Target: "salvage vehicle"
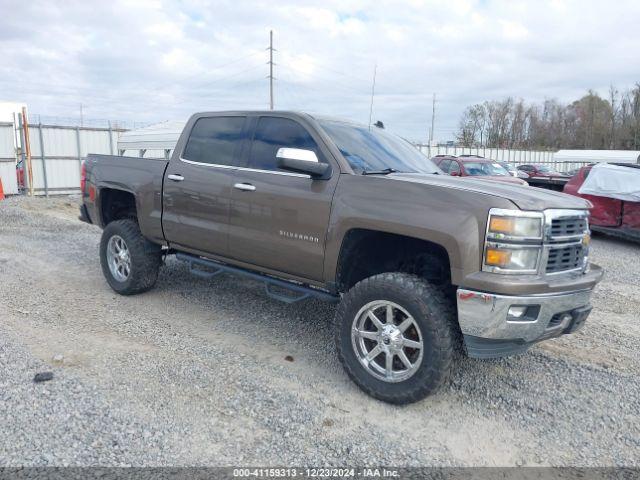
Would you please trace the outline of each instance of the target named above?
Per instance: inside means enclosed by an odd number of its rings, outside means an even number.
[[[210,278],[226,271],[264,282],[267,296],[292,303],[311,297],[337,303],[334,328],[338,356],[350,378],[365,392],[383,401],[400,404],[413,402],[433,393],[448,380],[459,351],[475,358],[490,358],[523,352],[537,342],[580,330],[591,310],[590,296],[604,271],[589,262],[588,202],[578,197],[467,177],[453,178],[445,174],[408,142],[382,129],[295,112],[234,111],[194,114],[187,123],[170,160],[89,154],[83,166],[81,219],[101,227],[100,261],[106,281],[119,295],[135,295],[153,288],[166,255],[185,261],[194,274]]]
[[[556,171],[545,165],[535,165],[526,164],[522,165],[518,165],[517,169],[525,173],[530,177],[559,177],[564,175]]]
[[[510,175],[511,175],[518,178],[525,179],[529,177],[529,175],[523,171],[517,169],[514,165],[507,162],[499,161],[501,162],[496,162],[498,163],[508,171]]]
[[[640,165],[617,163],[608,164],[593,164],[582,167],[569,181],[564,188],[564,192],[584,198],[591,202],[590,217],[591,230],[633,241],[640,241]],[[593,185],[587,185],[587,178],[593,181]]]
[[[569,180],[570,176],[556,171],[546,165],[536,164],[524,164],[517,167],[519,171],[527,175],[526,181],[531,185],[536,187],[559,191],[563,190],[564,186]]]
[[[492,160],[476,156],[437,156],[432,158],[432,161],[442,169],[446,173],[452,176],[473,176],[481,179],[509,183],[519,185],[528,186],[527,182],[518,178],[514,178],[501,164]]]

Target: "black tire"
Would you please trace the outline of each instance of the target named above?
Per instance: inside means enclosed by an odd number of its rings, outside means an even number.
[[[349,377],[366,393],[380,400],[395,404],[406,404],[418,401],[435,392],[449,379],[456,350],[455,312],[452,303],[445,295],[442,287],[435,287],[417,276],[403,273],[384,273],[366,279],[358,283],[344,295],[337,309],[335,321],[335,339],[339,358]],[[351,333],[356,315],[366,304],[381,300],[392,302],[404,308],[413,318],[419,327],[424,347],[421,361],[417,365],[415,372],[407,379],[393,383],[376,378],[360,361],[352,343]]]
[[[100,260],[103,273],[107,281],[113,290],[122,295],[131,295],[141,293],[150,289],[155,285],[161,263],[161,247],[147,240],[142,234],[136,221],[129,219],[124,219],[110,222],[103,231],[100,246]],[[109,267],[107,256],[107,250],[110,239],[115,236],[119,236],[125,242],[130,258],[130,270],[126,280],[122,281],[116,278]]]

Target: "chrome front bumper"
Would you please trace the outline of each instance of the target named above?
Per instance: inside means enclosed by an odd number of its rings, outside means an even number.
[[[479,358],[489,358],[503,356],[524,351],[534,342],[573,332],[581,328],[591,310],[590,301],[592,290],[584,290],[575,292],[525,296],[510,296],[480,292],[459,288],[457,294],[458,320],[464,337],[466,350],[469,356]],[[527,315],[517,318],[509,315],[510,307],[525,307]]]

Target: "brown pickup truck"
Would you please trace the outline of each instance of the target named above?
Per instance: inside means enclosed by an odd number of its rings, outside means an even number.
[[[170,160],[88,155],[83,168],[81,219],[104,228],[99,251],[102,269],[110,286],[121,295],[137,294],[153,287],[165,256],[171,254],[188,263],[193,273],[207,278],[226,271],[264,281],[267,295],[290,303],[313,297],[338,303],[334,327],[338,355],[349,376],[368,394],[391,403],[410,403],[431,394],[446,381],[459,350],[474,358],[490,358],[522,352],[537,341],[577,331],[589,315],[591,291],[603,275],[602,269],[588,262],[588,201],[563,194],[501,183],[447,176],[409,143],[379,128],[292,112],[235,112],[197,113],[188,121]]]

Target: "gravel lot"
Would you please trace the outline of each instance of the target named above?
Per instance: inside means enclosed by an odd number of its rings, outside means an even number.
[[[594,295],[594,312],[582,332],[536,346],[527,355],[492,361],[462,360],[451,384],[435,397],[406,407],[392,407],[365,396],[349,381],[336,359],[330,326],[335,307],[311,300],[292,306],[266,298],[259,283],[225,275],[209,281],[188,275],[186,266],[170,259],[153,291],[134,297],[121,297],[111,292],[101,274],[98,257],[99,228],[78,222],[76,200],[13,198],[0,202],[0,366],[0,466],[37,465],[392,465],[396,466],[513,465],[640,466],[640,246],[598,236],[593,241],[593,260],[606,268],[607,276]],[[48,370],[55,372],[53,381],[34,384],[33,374]]]

